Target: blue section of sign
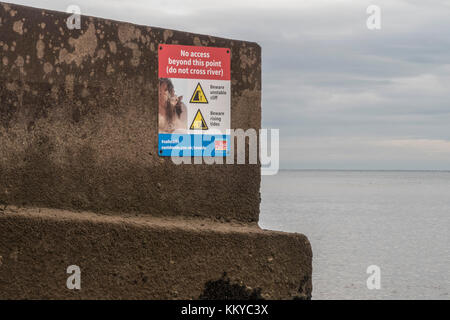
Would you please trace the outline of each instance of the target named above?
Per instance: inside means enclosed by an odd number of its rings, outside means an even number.
[[[229,153],[230,143],[230,135],[193,134],[164,134],[160,133],[159,138],[158,147],[160,156],[175,156],[179,157],[186,156],[201,156],[206,157],[225,156]]]

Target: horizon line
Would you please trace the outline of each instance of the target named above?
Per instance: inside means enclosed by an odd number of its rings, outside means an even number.
[[[302,168],[280,168],[279,171],[368,171],[389,172],[450,172],[450,169],[318,169],[310,168],[306,169]]]

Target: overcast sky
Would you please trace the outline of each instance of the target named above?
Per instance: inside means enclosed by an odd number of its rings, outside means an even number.
[[[256,1],[172,0],[161,1],[141,0],[84,0],[70,1],[58,0],[18,1],[8,0],[15,3],[62,11],[72,4],[78,5],[84,14],[148,25],[258,42],[263,49],[263,127],[280,129],[280,160],[283,168],[316,169],[397,169],[450,170],[450,0],[296,0]],[[372,4],[381,7],[381,30],[367,30],[367,7]]]

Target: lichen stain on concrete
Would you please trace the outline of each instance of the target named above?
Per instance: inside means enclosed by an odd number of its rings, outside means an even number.
[[[66,74],[65,81],[65,90],[68,95],[71,96],[73,95],[74,85],[75,80],[75,76],[71,74],[67,75]]]
[[[114,41],[110,41],[108,42],[109,48],[111,53],[116,54],[117,50],[117,47],[115,42]]]
[[[194,37],[193,42],[194,45],[196,46],[200,46],[202,45],[199,37]]]
[[[51,92],[51,97],[56,101],[58,101],[59,97],[58,92],[59,94],[59,87],[55,85],[53,87],[52,85]]]
[[[130,61],[132,66],[137,67],[140,63],[140,57],[142,56],[142,52],[139,50],[139,46],[134,40],[140,41],[142,37],[141,36],[141,31],[133,26],[131,25],[121,25],[118,29],[118,37],[120,42],[126,47],[132,50],[132,57]],[[110,48],[111,50],[111,45]]]
[[[97,57],[101,59],[105,58],[106,54],[106,51],[104,49],[100,49],[99,51],[98,49],[97,56]]]
[[[6,88],[8,91],[12,91],[13,92],[17,90],[18,88],[17,84],[13,82],[14,83],[8,83],[6,84]]]
[[[173,31],[169,30],[165,30],[163,34],[164,41],[166,42],[169,38],[173,36]]]
[[[109,75],[113,74],[115,70],[114,69],[111,64],[108,64],[106,70],[107,75]]]
[[[12,9],[11,8],[8,4],[4,4],[2,5],[4,10],[6,11],[4,12],[8,12]]]
[[[74,62],[79,68],[85,58],[89,57],[93,58],[97,47],[97,39],[95,27],[93,23],[91,23],[88,28],[86,32],[77,39],[71,38],[68,41],[70,46],[74,48],[74,52],[70,52],[64,48],[60,49],[59,56],[59,63],[63,63],[70,64]]]
[[[244,69],[248,67],[250,67],[256,64],[257,62],[256,54],[250,49],[242,47],[241,49],[240,47],[241,64],[241,68]]]
[[[139,51],[139,46],[135,43],[131,42],[126,44],[126,46],[131,49],[132,49],[132,57],[131,62],[130,60],[132,66],[136,67],[138,66],[140,62],[140,58],[142,54],[140,50]]]
[[[13,27],[13,31],[21,35],[23,35],[23,21],[19,20],[15,22],[14,21]]]
[[[22,68],[24,67],[25,62],[23,57],[19,55],[16,60],[15,63],[17,67]]]
[[[43,67],[43,69],[45,73],[46,74],[51,73],[53,70],[53,66],[48,62],[46,62]]]
[[[37,55],[38,59],[43,59],[45,51],[45,44],[43,40],[41,39],[39,39],[36,44]]]
[[[118,29],[118,37],[121,43],[124,44],[131,41],[138,39],[140,39],[141,35],[141,31],[133,26],[133,25],[126,24],[124,25],[120,25]]]

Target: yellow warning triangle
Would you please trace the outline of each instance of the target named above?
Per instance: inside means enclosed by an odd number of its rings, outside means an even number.
[[[208,130],[208,127],[200,110],[199,108],[190,127],[190,130]]]
[[[208,102],[208,101],[200,84],[199,82],[191,98],[190,103],[202,103],[207,104]]]

